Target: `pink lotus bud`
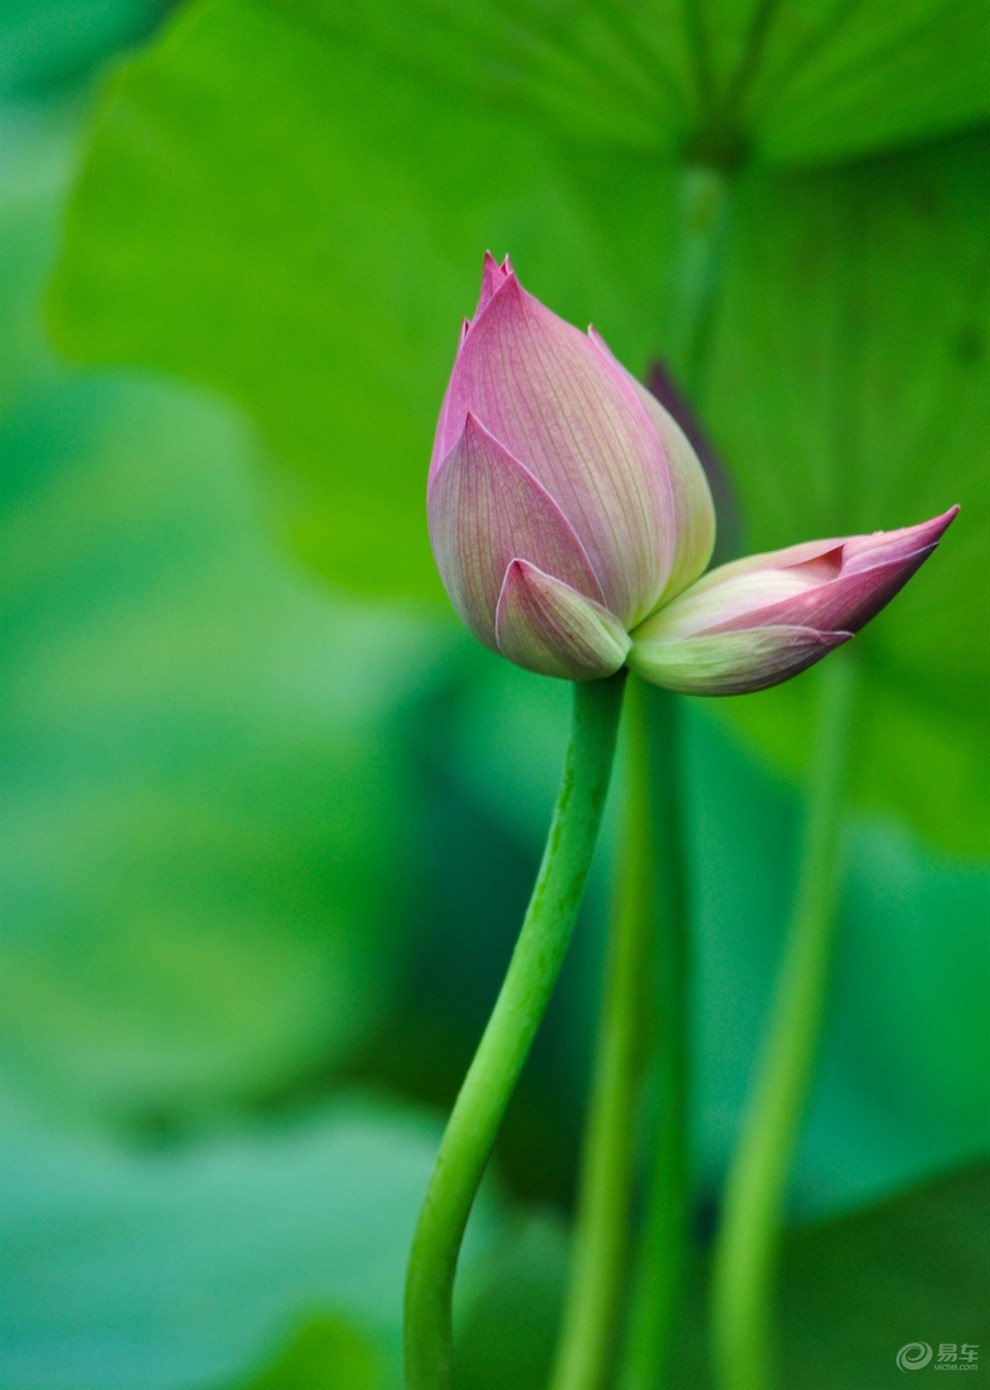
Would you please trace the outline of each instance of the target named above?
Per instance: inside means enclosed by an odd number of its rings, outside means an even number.
[[[725,565],[700,580],[714,544],[714,509],[703,470],[684,433],[658,401],[619,364],[593,329],[585,336],[526,293],[507,260],[500,266],[487,254],[475,318],[465,323],[437,427],[427,495],[430,534],[437,565],[453,605],[477,639],[528,670],[576,680],[607,677],[626,665],[657,684],[695,693],[727,694],[764,688],[798,673],[847,639],[885,605],[930,554],[958,509],[919,526],[870,536],[815,542]]]
[[[795,675],[846,641],[885,606],[931,554],[959,509],[955,507],[922,525],[869,535],[812,542],[730,563],[711,572],[642,624],[633,634],[628,666],[655,683],[673,689],[704,694],[733,694],[765,688]]]
[[[578,680],[606,676],[621,668],[629,648],[628,631],[705,570],[714,540],[714,513],[706,480],[692,449],[671,416],[615,360],[596,333],[581,334],[523,290],[507,259],[501,267],[486,255],[479,308],[464,329],[437,428],[428,491],[429,528],[438,568],[454,607],[479,640],[531,670]]]

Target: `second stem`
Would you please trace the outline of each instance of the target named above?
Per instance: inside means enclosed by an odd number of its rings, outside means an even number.
[[[602,1390],[615,1363],[629,1260],[629,1221],[639,1115],[651,1049],[661,1058],[665,1075],[661,1079],[663,1113],[682,1113],[670,1092],[677,1087],[686,1063],[679,1044],[684,1033],[670,1006],[668,982],[670,964],[660,946],[676,935],[680,917],[680,850],[675,727],[677,697],[630,679],[624,753],[625,788],[616,892],[579,1187],[574,1250],[552,1390]],[[682,1172],[683,1132],[672,1127],[659,1137],[671,1174]],[[667,1183],[658,1203],[678,1227],[682,1194]],[[664,1265],[677,1263],[671,1245],[680,1245],[680,1230],[660,1234]],[[650,1049],[658,1010],[664,1047]]]
[[[788,1173],[808,1092],[826,996],[840,866],[841,815],[853,698],[854,666],[849,653],[837,653],[821,669],[821,705],[810,780],[799,884],[766,1043],[745,1116],[738,1150],[727,1181],[713,1274],[712,1311],[716,1378],[721,1390],[756,1390],[773,1383],[772,1308],[775,1270]]]

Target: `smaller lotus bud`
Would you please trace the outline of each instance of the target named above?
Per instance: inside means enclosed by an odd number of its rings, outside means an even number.
[[[709,573],[633,631],[627,664],[650,681],[677,690],[701,694],[728,694],[759,690],[797,674],[846,641],[885,606],[932,553],[959,509],[954,507],[932,521],[890,532],[808,543],[730,563]]]

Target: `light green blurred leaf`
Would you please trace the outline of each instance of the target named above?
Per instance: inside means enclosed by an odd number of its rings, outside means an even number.
[[[412,675],[437,662],[427,630],[407,617],[340,608],[288,571],[266,541],[248,471],[258,458],[242,426],[223,409],[170,387],[79,380],[47,390],[8,416],[4,429],[4,833],[5,923],[1,996],[6,1069],[56,1096],[123,1115],[182,1118],[206,1103],[270,1094],[296,1074],[347,1055],[375,1025],[399,966],[396,904],[405,864],[398,832],[406,784],[397,732]]]
[[[933,852],[894,823],[856,816],[848,828],[831,982],[814,1081],[791,1180],[791,1210],[799,1216],[817,1215],[869,1201],[990,1154],[990,1115],[985,1080],[990,1061],[990,1020],[980,1001],[990,993],[990,951],[984,927],[990,915],[990,872]],[[689,725],[690,839],[696,909],[695,1049],[698,1060],[699,1158],[708,1190],[719,1185],[738,1135],[739,1117],[766,1028],[797,880],[800,815],[798,799],[699,712]]]
[[[41,290],[51,270],[59,240],[67,190],[78,163],[86,105],[77,97],[63,100],[25,102],[0,106],[0,138],[4,167],[4,233],[0,241],[0,277],[4,286],[3,310],[0,314],[0,356],[4,365],[0,377],[0,410],[7,410],[23,391],[36,390],[43,381],[54,381],[64,368],[54,361],[40,311]]]
[[[380,1358],[383,1390],[396,1384],[404,1267],[415,1219],[438,1139],[432,1124],[382,1103],[340,1100],[332,1108],[165,1152],[135,1153],[82,1133],[41,1129],[10,1103],[5,1107],[3,1276],[4,1384],[6,1390],[174,1390],[226,1384],[271,1357],[270,1349],[321,1308],[346,1323]],[[468,1278],[492,1240],[493,1212],[486,1201],[473,1222],[464,1253]]]
[[[83,112],[79,102],[37,102],[6,116],[4,279],[12,285],[3,316],[2,502],[4,799],[2,853],[5,901],[2,1035],[6,1068],[59,1102],[172,1124],[207,1105],[271,1094],[314,1067],[336,1064],[374,1028],[398,967],[393,891],[405,872],[402,845],[391,838],[405,795],[401,726],[412,674],[439,667],[427,629],[407,616],[343,608],[289,569],[268,535],[256,482],[265,463],[252,434],[230,411],[191,393],[139,381],[69,375],[49,354],[38,330],[40,298]]]
[[[0,21],[0,96],[31,93],[58,86],[66,86],[85,77],[117,47],[143,39],[163,12],[166,0],[5,0]]]
[[[341,1317],[324,1315],[306,1321],[263,1366],[261,1370],[239,1379],[224,1390],[378,1390],[383,1385],[378,1373],[378,1359],[367,1338]]]

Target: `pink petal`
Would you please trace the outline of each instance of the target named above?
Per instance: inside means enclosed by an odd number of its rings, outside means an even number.
[[[937,542],[960,510],[957,505],[940,515],[917,525],[890,531],[847,537],[830,538],[803,543],[775,551],[748,556],[711,571],[694,585],[692,592],[697,593],[756,570],[785,570],[828,556],[830,552],[841,552],[841,568],[846,571],[868,567],[872,563],[908,555]]]
[[[726,631],[757,626],[788,624],[806,625],[821,631],[844,630],[854,634],[874,617],[902,588],[936,547],[931,545],[902,558],[850,573],[812,586],[801,592],[732,618],[708,630]]]
[[[844,559],[843,572],[860,571],[879,563],[907,558],[925,548],[934,548],[959,511],[957,504],[944,513],[921,524],[890,531],[854,537],[843,542]]]
[[[439,572],[453,604],[467,626],[487,647],[496,648],[496,609],[507,565],[521,555],[568,583],[590,599],[602,600],[602,589],[579,539],[544,487],[470,414],[457,444],[443,462],[428,488],[428,516],[431,541]]]
[[[496,626],[498,650],[511,661],[537,673],[576,681],[607,677],[620,669],[631,644],[623,626],[607,609],[523,559],[514,559],[507,568],[498,602]]]
[[[687,637],[670,640],[635,640],[627,658],[629,668],[654,684],[680,692],[702,695],[727,695],[747,693],[767,688],[795,676],[852,637],[850,632],[821,632],[801,626],[777,626]]]
[[[472,323],[478,319],[492,297],[507,277],[509,271],[507,258],[501,266],[496,262],[490,251],[486,251],[484,255],[482,281],[479,300]]]
[[[716,521],[713,500],[705,472],[687,436],[668,411],[617,359],[596,329],[589,328],[589,337],[594,344],[627,380],[645,409],[660,439],[672,486],[674,545],[671,569],[663,594],[657,599],[674,597],[703,573],[714,549]]]
[[[450,378],[441,406],[431,457],[429,476],[430,482],[440,465],[459,437],[464,419],[471,405],[452,389],[454,382]],[[486,250],[483,260],[482,279],[478,301],[473,319],[463,318],[457,352],[458,357],[469,332],[480,317],[498,288],[512,272],[508,255],[500,266],[490,252]]]
[[[513,273],[507,273],[471,326],[455,363],[437,434],[435,461],[453,442],[453,433],[470,410],[546,488],[570,521],[599,575],[609,608],[626,623],[638,621],[654,607],[667,582],[674,553],[674,506],[671,481],[657,433],[626,375],[577,330],[560,319],[522,289]]]
[[[778,625],[811,627],[821,631],[857,632],[889,602],[928,557],[956,513],[957,508],[921,525],[887,533],[810,543],[736,562],[713,571],[645,623],[636,635],[650,640],[669,639],[705,632],[720,632]]]

